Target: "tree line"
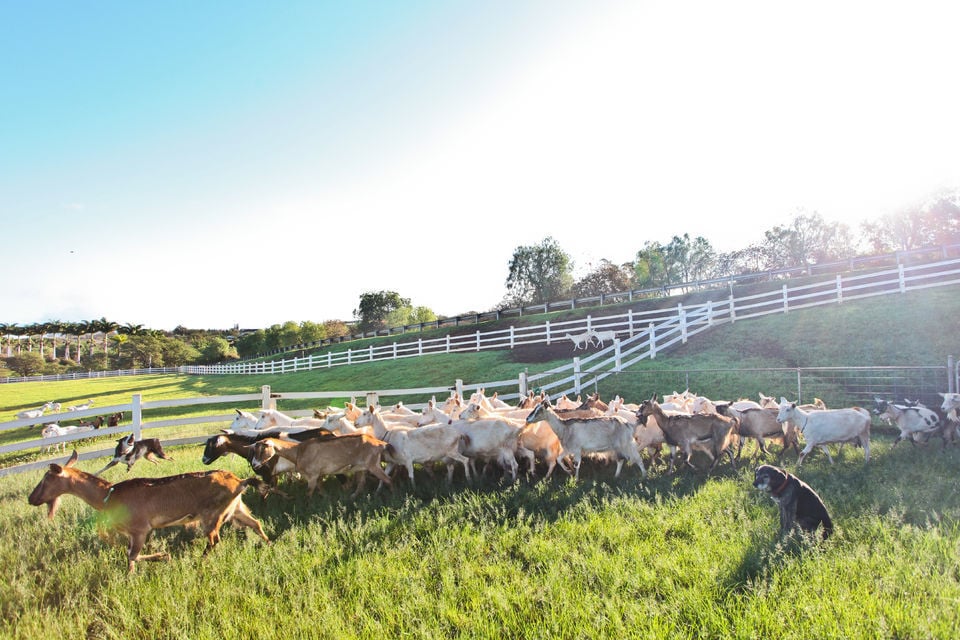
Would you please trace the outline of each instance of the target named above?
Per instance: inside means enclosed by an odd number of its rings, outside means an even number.
[[[604,258],[576,279],[574,259],[549,235],[537,244],[517,247],[509,263],[501,309],[519,307],[639,289],[653,289],[675,284],[837,261],[858,257],[960,242],[960,190],[945,191],[902,210],[862,224],[858,234],[843,223],[826,221],[818,213],[798,212],[789,223],[765,230],[761,240],[730,252],[718,252],[704,236],[674,235],[669,242],[645,241],[633,260],[619,265]],[[210,364],[391,327],[433,322],[439,318],[429,307],[417,306],[395,291],[362,292],[351,322],[339,320],[287,322],[260,329],[190,329],[180,326],[169,332],[99,319],[76,322],[51,321],[23,326],[0,323],[0,354],[8,369],[18,375],[61,373],[70,371],[179,366],[189,364]]]

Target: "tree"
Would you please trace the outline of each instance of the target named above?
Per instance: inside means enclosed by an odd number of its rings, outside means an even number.
[[[41,373],[45,365],[44,359],[40,354],[31,352],[23,353],[7,358],[6,362],[9,369],[21,376],[25,377],[35,375]]]
[[[775,269],[808,265],[839,260],[854,255],[853,243],[848,227],[840,223],[828,223],[817,213],[810,214],[800,213],[786,226],[777,226],[765,232],[766,269]]]
[[[633,272],[632,265],[628,264],[619,266],[603,258],[598,266],[573,285],[572,292],[575,297],[589,297],[618,292],[626,291],[632,288]]]
[[[238,351],[243,357],[253,356],[267,351],[266,342],[266,332],[262,329],[258,329],[249,333],[240,336],[237,340],[235,344]]]
[[[432,310],[427,307],[421,306],[414,307],[408,305],[394,310],[386,317],[385,324],[390,327],[416,325],[416,324],[432,322],[436,320],[436,315]]]
[[[321,324],[310,321],[301,321],[299,328],[299,337],[302,344],[308,344],[318,342],[327,336],[323,325]]]
[[[358,321],[361,332],[377,331],[383,328],[390,313],[400,308],[410,306],[410,299],[401,297],[397,292],[381,290],[376,292],[368,292],[361,294],[358,308],[354,310],[353,315]]]
[[[331,339],[350,335],[350,329],[346,323],[340,320],[326,320],[323,325],[327,339]]]
[[[531,304],[540,304],[563,299],[570,295],[573,282],[572,272],[573,263],[570,257],[551,236],[547,236],[539,245],[521,246],[515,249],[509,265],[509,272],[506,281],[507,293],[504,300],[510,306],[521,306]]]
[[[235,359],[238,357],[236,349],[224,338],[219,336],[208,336],[200,347],[200,358],[203,364],[211,364],[221,362],[228,359]]]
[[[637,253],[634,263],[634,281],[639,288],[651,288],[662,287],[670,283],[666,262],[665,249],[660,243],[647,241],[642,249]]]
[[[163,346],[164,338],[153,333],[144,331],[136,334],[130,335],[127,341],[126,358],[131,368],[164,367],[165,363],[163,355]]]
[[[172,367],[176,367],[188,364],[197,361],[200,357],[200,352],[191,345],[178,338],[172,337],[167,337],[162,340],[162,350],[163,366]],[[155,362],[153,366],[158,366]]]
[[[887,215],[874,222],[862,223],[863,237],[874,252],[906,251],[932,245],[955,243],[960,235],[960,192],[945,192],[937,195],[927,202],[914,205],[896,213]]]

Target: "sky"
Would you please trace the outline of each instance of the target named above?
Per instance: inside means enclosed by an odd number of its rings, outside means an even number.
[[[0,322],[26,324],[101,318],[153,328],[261,328],[288,321],[352,320],[362,293],[388,290],[445,316],[492,309],[502,300],[513,251],[553,237],[582,274],[603,259],[627,263],[646,242],[668,243],[674,235],[705,236],[718,251],[733,251],[763,239],[763,232],[807,212],[852,226],[896,213],[944,189],[960,188],[960,90],[955,28],[960,22],[960,2],[848,2],[533,0],[366,2],[44,1],[0,0]]]

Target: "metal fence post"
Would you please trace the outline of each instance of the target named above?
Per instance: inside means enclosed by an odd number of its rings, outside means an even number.
[[[957,386],[956,363],[953,355],[949,355],[947,362],[947,379],[948,393],[957,393]]]

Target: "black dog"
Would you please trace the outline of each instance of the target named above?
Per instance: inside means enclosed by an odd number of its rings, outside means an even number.
[[[754,487],[769,493],[772,499],[779,504],[780,514],[780,535],[784,536],[790,532],[796,524],[804,531],[812,533],[823,523],[823,540],[833,533],[833,525],[824,503],[817,493],[803,481],[782,469],[771,465],[761,465],[756,469]]]

